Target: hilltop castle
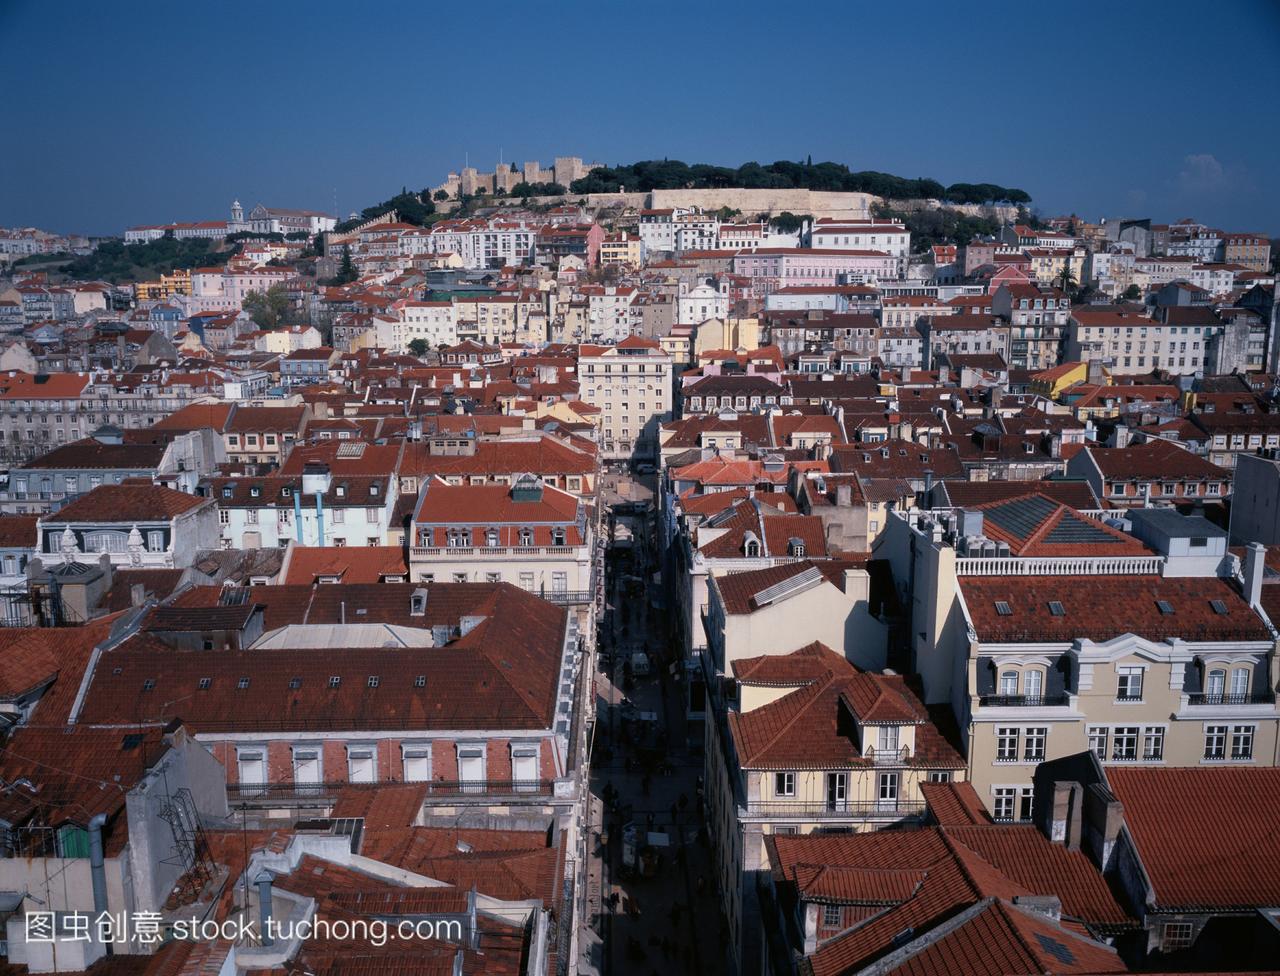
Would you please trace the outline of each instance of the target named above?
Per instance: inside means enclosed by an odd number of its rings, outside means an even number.
[[[551,168],[546,168],[538,161],[527,161],[518,169],[515,163],[499,165],[494,172],[482,173],[472,167],[463,168],[460,172],[450,172],[442,185],[432,188],[432,196],[441,191],[446,193],[449,199],[456,199],[461,195],[473,195],[481,191],[490,195],[508,194],[518,183],[557,183],[567,189],[573,181],[584,177],[591,169],[604,165],[600,163],[584,164],[580,157],[556,157]]]

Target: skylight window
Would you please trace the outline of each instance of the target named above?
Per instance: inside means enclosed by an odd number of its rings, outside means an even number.
[[[289,688],[295,690],[300,689],[302,682],[301,678],[296,676],[290,678],[289,684]]]
[[[1163,615],[1170,615],[1174,613],[1174,607],[1169,601],[1163,600],[1157,600],[1156,605],[1159,611]]]
[[[208,690],[211,686],[211,677],[201,677],[198,682],[198,690]]]
[[[142,688],[143,692],[153,690],[155,686],[155,680],[150,678],[144,680]]]
[[[378,687],[380,683],[380,677],[376,675],[370,675],[367,679],[367,687],[372,689]]]
[[[1000,616],[1011,616],[1013,611],[1009,603],[1005,601],[995,601],[994,605],[997,613]]]
[[[1214,599],[1210,601],[1211,607],[1216,614],[1223,615],[1227,615],[1229,612],[1227,605],[1222,599]]]
[[[414,681],[414,686],[418,688],[425,687],[426,681],[426,675],[416,675]]]
[[[1057,617],[1065,616],[1065,606],[1059,601],[1048,601],[1048,608],[1051,615]]]
[[[250,678],[246,676],[239,679],[237,683],[237,688],[241,690],[247,689],[250,684]]]
[[[341,676],[330,676],[328,684],[330,688],[339,688],[341,681]]]

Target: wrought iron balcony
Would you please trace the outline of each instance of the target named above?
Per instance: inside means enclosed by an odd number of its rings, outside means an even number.
[[[1264,693],[1197,693],[1188,695],[1188,706],[1217,706],[1274,704],[1275,698],[1274,693],[1266,692]]]
[[[747,815],[795,819],[810,819],[819,820],[836,819],[855,820],[898,819],[917,816],[923,813],[925,808],[923,803],[899,801],[808,800],[789,798],[749,801],[746,810]]]
[[[228,799],[232,804],[289,807],[320,807],[330,805],[342,789],[375,789],[380,786],[393,785],[389,782],[367,783],[335,782],[313,783],[254,783],[227,784]],[[447,802],[451,804],[480,801],[491,803],[499,800],[520,802],[532,797],[543,798],[553,796],[555,784],[553,780],[505,781],[426,781],[421,784],[426,790],[425,802]]]
[[[1069,704],[1069,695],[1063,693],[1048,695],[983,695],[979,697],[979,707],[1052,707],[1065,706]]]

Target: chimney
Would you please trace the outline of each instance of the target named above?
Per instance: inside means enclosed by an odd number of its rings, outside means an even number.
[[[139,583],[133,583],[130,588],[130,606],[135,608],[143,605],[146,600],[146,591],[145,584]]]
[[[1265,568],[1265,547],[1256,542],[1251,542],[1247,547],[1244,570],[1244,594],[1250,606],[1255,607],[1259,606]]]
[[[1054,781],[1052,785],[1051,802],[1048,810],[1043,811],[1044,822],[1039,824],[1041,830],[1052,842],[1060,843],[1069,850],[1074,851],[1079,850],[1080,846],[1082,826],[1082,802],[1083,792],[1080,783],[1071,781]]]
[[[269,871],[264,869],[255,879],[254,883],[258,889],[259,913],[261,932],[261,945],[265,947],[273,946],[274,940],[272,934],[272,901],[273,879]]]
[[[94,910],[97,915],[108,910],[107,888],[105,873],[105,861],[102,831],[107,819],[106,814],[98,813],[91,818],[88,825],[90,853],[89,857]],[[107,951],[111,951],[109,944]]]

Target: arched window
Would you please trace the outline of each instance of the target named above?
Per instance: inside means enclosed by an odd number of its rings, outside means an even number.
[[[533,533],[532,528],[524,527],[521,528],[519,537],[521,546],[531,546],[533,543]]]
[[[1251,669],[1244,667],[1236,667],[1231,670],[1230,693],[1233,696],[1243,696],[1248,695],[1251,675]]]
[[[1213,668],[1207,672],[1205,687],[1205,691],[1208,696],[1221,697],[1225,692],[1226,677],[1227,671],[1223,668]]]
[[[497,528],[490,528],[486,530],[486,546],[493,548],[499,546],[499,534]]]
[[[1019,675],[1016,670],[1006,670],[1001,673],[1000,678],[1000,694],[1010,696],[1018,694]]]
[[[1038,698],[1042,696],[1043,692],[1043,685],[1044,673],[1038,669],[1029,669],[1024,672],[1023,677],[1023,694],[1032,698]]]
[[[758,558],[760,554],[760,545],[758,541],[750,537],[745,544],[745,554],[747,558]]]

